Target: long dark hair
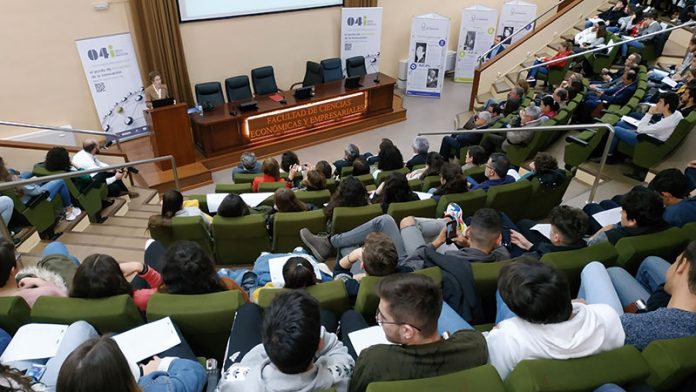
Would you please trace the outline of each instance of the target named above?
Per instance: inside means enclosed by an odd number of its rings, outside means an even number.
[[[285,187],[283,187],[276,190],[274,194],[274,201],[278,211],[281,212],[298,212],[307,211],[307,206],[301,201],[297,197],[293,191]]]
[[[133,376],[127,361],[124,355],[114,340],[108,335],[89,339],[76,348],[65,360],[58,375],[56,387],[56,392],[90,392],[94,391],[109,392],[140,392],[141,390]]]
[[[380,149],[378,156],[379,156],[378,169],[384,171],[401,169],[404,166],[403,157],[399,149],[395,145],[391,144],[385,144],[383,148]]]
[[[72,290],[69,296],[77,298],[103,298],[126,294],[133,296],[133,288],[124,277],[118,263],[113,257],[103,254],[92,254],[83,260],[79,266],[73,278]]]
[[[50,171],[71,171],[71,164],[69,154],[67,150],[63,147],[52,147],[47,153],[45,159],[45,168]]]
[[[175,190],[171,190],[164,193],[162,199],[162,206],[161,215],[165,218],[173,218],[178,211],[182,209],[184,200],[183,196],[179,191]]]
[[[338,185],[336,192],[332,196],[328,204],[324,209],[324,212],[328,219],[332,218],[334,207],[353,207],[364,206],[368,204],[367,193],[366,189],[363,183],[353,176],[349,176],[342,179]]]
[[[420,177],[421,180],[425,179],[425,177],[429,176],[438,175],[440,174],[441,168],[444,163],[444,158],[437,152],[431,150],[426,157],[426,168]]]
[[[386,209],[390,203],[397,202],[402,202],[418,200],[418,196],[411,191],[406,176],[400,172],[391,172],[385,179],[384,187],[380,196],[375,201],[382,203],[382,208]]]
[[[435,195],[443,195],[450,194],[467,192],[468,188],[466,180],[463,175],[461,168],[458,164],[450,163],[448,162],[443,165],[440,175],[444,182],[436,191]]]
[[[239,217],[249,215],[250,211],[249,207],[239,195],[232,193],[230,193],[223,199],[219,206],[217,211],[217,215],[223,217]]]
[[[162,270],[162,278],[164,282],[164,286],[160,288],[161,291],[173,294],[203,294],[217,292],[225,290],[217,274],[213,261],[197,243],[190,241],[177,241],[170,245],[163,257],[164,262],[164,266]]]

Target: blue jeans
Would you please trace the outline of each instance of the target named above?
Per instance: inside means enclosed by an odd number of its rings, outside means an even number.
[[[620,28],[616,26],[612,27],[607,27],[606,30],[610,32],[615,34],[619,32],[620,30]]]
[[[615,153],[620,140],[632,146],[638,144],[638,133],[634,130],[630,128],[626,128],[617,126],[615,128],[615,134],[612,140],[609,154]]]
[[[473,329],[473,327],[467,322],[457,313],[445,302],[443,301],[441,313],[438,319],[438,332],[441,336],[445,332],[452,334],[460,330]]]
[[[625,58],[627,56],[628,52],[628,46],[632,47],[637,48],[640,50],[644,49],[644,47],[645,47],[643,43],[639,41],[631,41],[621,45],[620,48],[621,56]]]
[[[349,254],[350,252],[363,244],[365,239],[370,233],[377,232],[382,232],[392,239],[396,248],[399,259],[405,258],[407,254],[398,225],[390,215],[384,214],[373,219],[347,232],[330,236],[331,245],[338,250],[337,260]]]
[[[623,315],[623,308],[608,272],[604,265],[599,262],[593,261],[584,267],[581,273],[581,282],[578,297],[584,299],[587,304],[606,304],[612,307],[619,315]]]
[[[61,194],[62,203],[63,207],[71,207],[72,205],[71,197],[67,186],[63,180],[55,180],[47,182],[40,187],[41,190],[49,192],[49,200],[53,200],[57,194]]]
[[[508,306],[503,300],[498,290],[496,290],[496,307],[497,309],[496,314],[496,318],[495,323],[497,324],[503,321],[517,316]]]
[[[5,225],[9,224],[13,212],[14,206],[12,199],[8,196],[0,196],[0,214],[1,218],[5,224]]]
[[[685,170],[685,175],[686,175],[689,186],[689,190],[690,192],[696,189],[696,168],[688,167]]]
[[[648,72],[647,77],[648,75],[648,80],[658,83],[662,81],[662,79],[669,75],[669,72],[658,69],[652,69],[652,70]]]
[[[612,267],[608,269],[609,275],[616,290],[618,296],[623,306],[629,305],[640,299],[646,302],[650,296],[660,285],[665,283],[666,271],[670,267],[670,263],[658,257],[652,256],[646,258],[641,264],[634,279],[627,271],[619,267]]]
[[[530,69],[528,73],[528,77],[536,78],[537,74],[540,73],[543,75],[547,75],[548,73],[548,68],[545,66],[541,66]],[[537,65],[542,63],[543,62],[537,59],[534,63],[533,65]]]
[[[12,338],[12,336],[3,329],[0,329],[0,354],[3,353],[9,344]]]
[[[70,254],[66,246],[61,242],[57,241],[53,241],[47,245],[44,249],[42,253],[42,257],[45,257],[49,255],[56,254],[60,254],[66,256],[70,258],[74,261],[76,265],[80,265],[79,259],[74,256]]]
[[[461,133],[459,134],[455,134],[443,137],[440,150],[440,155],[446,160],[452,159],[452,150],[455,150],[455,157],[459,157],[458,155],[461,147],[475,145],[479,144],[483,136],[481,133]]]

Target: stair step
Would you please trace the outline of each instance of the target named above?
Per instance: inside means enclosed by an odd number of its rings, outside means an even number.
[[[105,217],[113,215],[127,203],[127,200],[123,197],[118,197],[113,199],[114,203],[112,205],[101,210],[101,216]]]
[[[157,205],[144,204],[140,204],[138,205],[129,205],[128,207],[129,211],[138,211],[152,213],[160,213],[161,211],[161,206]]]
[[[500,94],[501,93],[506,93],[510,91],[511,91],[512,87],[504,80],[497,80],[493,85],[493,87],[496,93]]]
[[[95,224],[96,225],[91,225],[84,230],[83,233],[89,233],[105,235],[124,236],[134,237],[146,239],[150,238],[149,234],[142,228],[140,227],[112,226]]]
[[[574,41],[576,33],[572,32],[568,32],[561,35],[561,38],[565,41]]]
[[[555,52],[559,52],[561,47],[561,42],[553,42],[551,43],[550,43],[546,46],[548,47],[555,51]]]
[[[131,188],[131,191],[138,192],[139,196],[136,198],[130,198],[130,205],[141,204],[148,204],[152,200],[155,195],[157,195],[157,191],[153,189],[147,188],[133,187],[135,188]]]
[[[159,211],[158,211],[153,214],[152,212],[144,211],[130,210],[122,217],[132,218],[145,219],[145,220],[149,219],[149,217],[155,214],[159,214],[161,212]]]
[[[529,59],[531,60],[527,60],[521,64],[522,66],[522,67],[526,68],[532,66],[534,64],[535,60],[536,59]]]
[[[65,233],[60,237],[60,241],[67,244],[85,245],[102,244],[108,244],[108,246],[136,250],[144,250],[146,239],[142,238],[126,236],[122,234],[118,235],[111,234],[107,235],[102,234],[78,232],[74,232],[70,233]]]
[[[38,263],[42,258],[40,254],[22,253],[20,259],[22,267],[32,267],[37,265]]]
[[[583,31],[585,29],[585,25],[586,21],[584,20],[581,21],[581,22],[573,26],[576,29],[580,31]]]
[[[66,246],[71,255],[75,256],[80,260],[82,260],[88,256],[97,253],[110,255],[119,261],[142,261],[144,256],[144,241],[141,249],[132,249],[106,246],[103,244],[87,244],[89,245],[79,244],[65,243]],[[30,252],[35,255],[40,255],[44,248],[50,242],[42,241]]]
[[[133,218],[118,216],[109,217],[102,225],[115,226],[135,227],[146,228],[147,226],[147,220],[140,218]]]

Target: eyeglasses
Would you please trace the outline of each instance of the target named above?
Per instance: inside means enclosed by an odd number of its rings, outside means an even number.
[[[375,318],[376,323],[381,327],[385,324],[400,325],[408,325],[412,327],[421,333],[421,329],[409,323],[398,322],[392,321],[387,321],[383,320],[383,316],[378,308],[376,311]]]

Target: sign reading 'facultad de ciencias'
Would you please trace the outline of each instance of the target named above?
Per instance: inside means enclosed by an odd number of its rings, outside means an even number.
[[[352,94],[317,102],[291,107],[281,111],[276,111],[255,116],[251,116],[246,119],[246,131],[251,141],[290,134],[305,130],[329,121],[344,121],[361,114],[367,110],[367,92],[359,92]]]

